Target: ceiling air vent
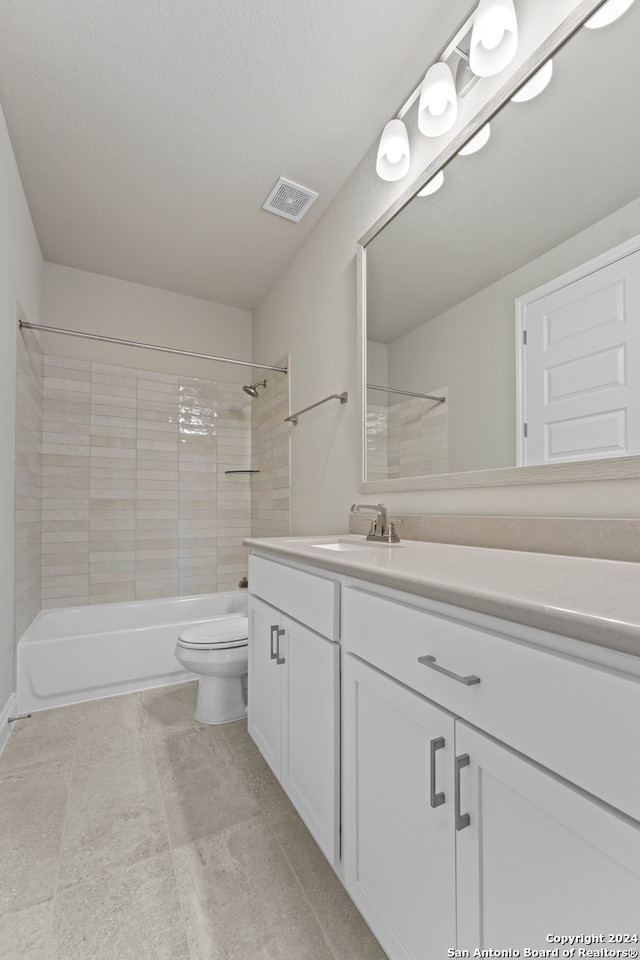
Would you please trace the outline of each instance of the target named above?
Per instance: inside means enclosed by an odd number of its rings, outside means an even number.
[[[281,177],[273,187],[263,205],[262,209],[298,223],[319,195],[317,192]]]

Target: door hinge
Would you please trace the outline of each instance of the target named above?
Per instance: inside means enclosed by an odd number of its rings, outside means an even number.
[[[527,331],[525,330],[523,330],[523,345],[527,346]]]
[[[528,436],[528,423],[524,421],[523,426],[523,434],[526,439]]]

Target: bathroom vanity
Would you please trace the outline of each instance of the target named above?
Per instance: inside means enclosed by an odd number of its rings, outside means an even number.
[[[458,955],[447,951],[483,949],[554,951],[562,942],[548,937],[602,936],[601,947],[638,950],[640,933],[640,566],[635,564],[416,542],[370,546],[360,537],[250,540],[250,684],[249,731],[391,960],[418,960]]]

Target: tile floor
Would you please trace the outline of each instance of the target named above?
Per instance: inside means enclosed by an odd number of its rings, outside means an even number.
[[[187,683],[37,713],[15,727],[0,760],[0,960],[238,960],[384,960],[385,956],[247,734],[245,721],[218,726],[203,726],[194,719],[195,683]]]

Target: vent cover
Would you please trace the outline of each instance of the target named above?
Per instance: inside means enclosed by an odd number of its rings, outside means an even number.
[[[281,177],[270,192],[262,207],[265,210],[298,223],[319,195],[315,191]]]

